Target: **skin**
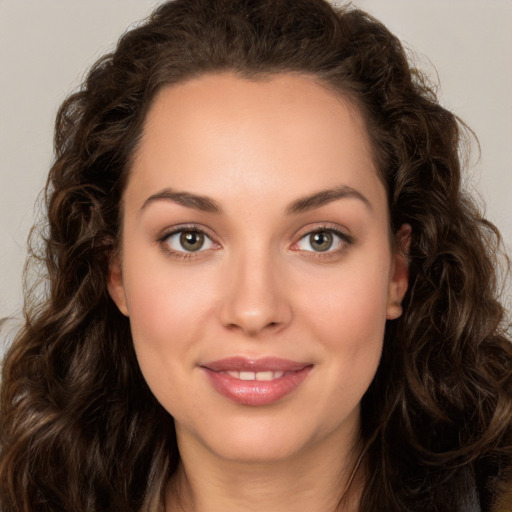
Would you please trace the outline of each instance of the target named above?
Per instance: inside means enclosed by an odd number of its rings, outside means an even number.
[[[389,230],[386,192],[374,164],[370,146],[359,112],[344,99],[308,76],[281,74],[265,80],[251,81],[228,74],[208,75],[162,90],[150,109],[123,199],[122,245],[119,257],[112,260],[108,290],[122,312],[130,318],[134,343],[140,367],[153,393],[175,420],[182,465],[167,488],[166,511],[175,510],[177,494],[185,510],[200,512],[225,510],[314,511],[335,509],[357,460],[360,425],[360,400],[374,377],[380,359],[385,322],[400,315],[400,303],[407,289],[408,269],[403,252],[393,252]],[[304,382],[278,402],[262,406],[241,405],[216,392],[200,367],[206,362],[239,355],[254,358],[273,356],[314,365]],[[182,226],[203,231],[208,237],[200,251],[187,252],[180,246],[179,235],[166,236]],[[169,191],[206,196],[222,211],[205,211],[169,195]],[[299,199],[330,189],[343,192],[340,197],[320,198],[306,210],[296,207]],[[333,232],[333,246],[322,253],[311,242],[311,231]],[[358,490],[363,476],[358,472],[343,510],[356,510]],[[399,244],[405,245],[410,228],[404,225],[397,235]]]

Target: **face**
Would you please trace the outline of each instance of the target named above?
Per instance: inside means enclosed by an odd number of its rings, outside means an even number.
[[[311,451],[323,444],[353,444],[359,430],[360,402],[375,374],[381,354],[386,319],[399,316],[399,305],[407,286],[407,265],[404,258],[391,250],[386,193],[373,162],[369,142],[357,110],[336,93],[305,76],[279,75],[264,81],[251,81],[226,74],[204,76],[161,91],[149,112],[123,200],[122,246],[119,260],[113,260],[108,289],[121,311],[129,317],[138,361],[149,386],[163,407],[174,417],[181,451],[194,444],[223,459],[276,460]]]

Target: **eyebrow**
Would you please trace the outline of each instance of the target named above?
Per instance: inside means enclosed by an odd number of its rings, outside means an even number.
[[[352,187],[346,186],[341,186],[336,188],[323,190],[298,199],[294,201],[286,208],[285,212],[289,215],[303,213],[320,207],[337,200],[347,198],[354,198],[360,200],[369,210],[373,209],[370,201],[361,193]]]
[[[186,207],[191,208],[210,213],[214,213],[218,214],[222,213],[222,209],[216,201],[206,196],[197,195],[192,193],[175,191],[171,189],[167,188],[154,194],[147,198],[141,208],[141,211],[154,202],[164,200],[173,202]]]
[[[294,201],[286,208],[285,213],[289,215],[297,214],[313,210],[336,200],[347,198],[354,198],[360,200],[368,209],[372,210],[372,206],[369,200],[361,193],[352,187],[346,186],[341,186],[336,188],[323,190],[298,199]],[[141,208],[143,210],[153,203],[159,201],[171,201],[185,207],[191,208],[210,213],[221,214],[223,211],[219,203],[213,199],[208,197],[187,192],[180,192],[167,188],[152,195],[146,199]]]

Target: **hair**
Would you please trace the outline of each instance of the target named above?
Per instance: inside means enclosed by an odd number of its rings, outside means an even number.
[[[118,250],[122,196],[147,112],[160,89],[209,73],[229,72],[256,81],[282,72],[311,75],[352,102],[363,115],[379,172],[388,191],[391,228],[394,234],[406,222],[412,227],[409,255],[410,280],[402,317],[386,325],[383,356],[377,374],[362,401],[363,444],[367,475],[360,506],[360,511],[467,511],[477,499],[485,512],[500,497],[512,466],[512,343],[499,297],[498,262],[500,239],[497,229],[485,219],[461,188],[461,165],[466,129],[454,115],[440,106],[428,82],[409,63],[400,41],[370,15],[350,7],[336,8],[321,0],[177,0],[160,5],[146,21],[123,35],[114,51],[100,59],[92,68],[81,88],[66,99],[58,112],[55,131],[55,159],[48,178],[45,197],[47,212],[42,254],[37,255],[46,265],[46,295],[36,302],[26,298],[25,325],[17,335],[4,361],[0,411],[0,510],[5,511],[151,511],[161,503],[164,486],[180,462],[172,418],[155,399],[140,372],[134,352],[128,320],[117,310],[106,288],[110,257]]]

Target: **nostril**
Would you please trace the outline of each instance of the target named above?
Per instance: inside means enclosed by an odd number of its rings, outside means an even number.
[[[274,333],[288,324],[292,316],[291,309],[287,296],[269,284],[254,281],[254,276],[251,272],[247,271],[235,282],[233,287],[228,287],[219,302],[219,319],[222,325],[232,331],[239,329],[245,332],[250,336],[254,336],[261,332],[266,331]],[[257,275],[262,273],[258,270]]]

